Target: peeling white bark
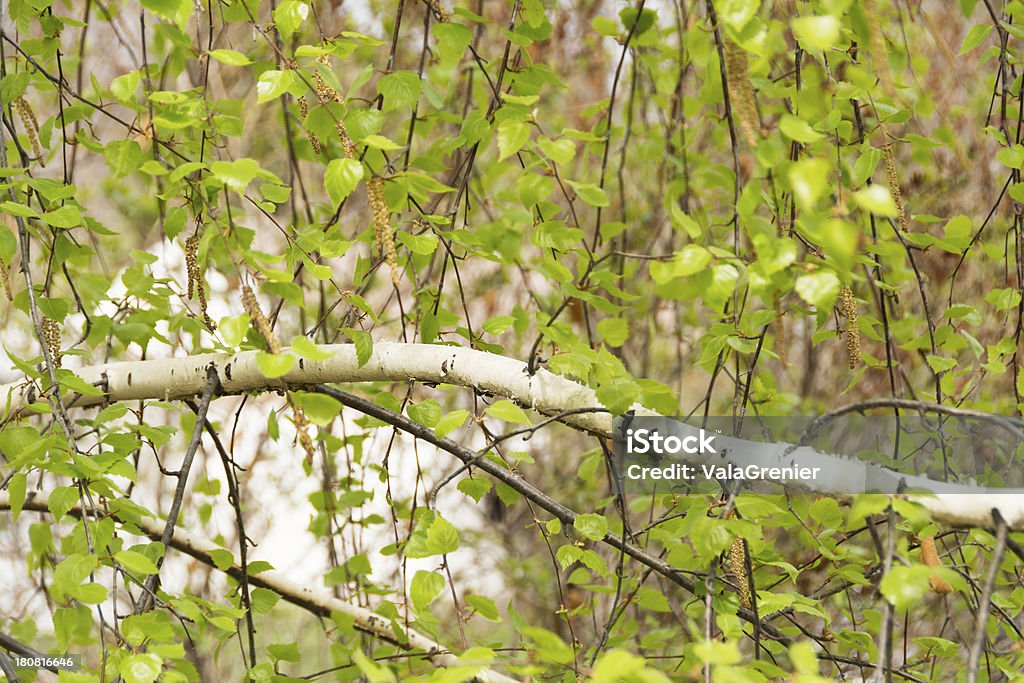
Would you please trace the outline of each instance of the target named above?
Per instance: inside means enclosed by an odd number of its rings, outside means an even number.
[[[389,620],[365,608],[337,598],[323,591],[316,591],[307,586],[296,583],[277,571],[269,570],[248,577],[249,586],[267,588],[279,594],[285,601],[324,617],[329,617],[332,612],[339,612],[352,617],[356,628],[408,651],[422,650],[434,665],[447,668],[458,665],[456,656],[450,653],[444,646],[412,629],[404,628],[405,640],[401,640],[394,631]],[[225,549],[203,538],[177,527],[170,542],[170,546],[191,556],[210,567],[216,568],[211,553]],[[159,541],[164,529],[164,523],[153,518],[143,518],[138,526],[151,539]],[[482,683],[518,683],[516,680],[485,668],[471,679]],[[25,502],[23,509],[49,513],[48,500],[45,494],[32,492]],[[10,510],[10,502],[8,493],[0,490],[0,510]],[[241,567],[235,561],[226,572],[237,578],[241,576]],[[70,513],[76,516],[81,516],[81,510],[77,506]]]
[[[280,379],[265,379],[256,364],[257,352],[199,355],[190,357],[113,363],[86,367],[76,371],[81,378],[106,390],[104,397],[79,397],[73,404],[78,407],[117,401],[151,399],[172,400],[201,395],[207,380],[207,367],[212,363],[217,369],[224,393],[233,394],[265,390],[297,389],[315,384],[391,381],[458,385],[505,398],[549,416],[573,409],[600,407],[593,390],[540,368],[532,377],[525,363],[514,359],[462,347],[376,341],[369,361],[359,368],[354,345],[322,346],[333,355],[324,361],[298,360],[292,370]],[[997,511],[1013,530],[1024,530],[1024,495],[994,494],[966,486],[941,484],[917,477],[910,485],[929,485],[937,494],[912,498],[928,509],[936,520],[953,526],[993,527],[993,511]],[[849,490],[848,481],[885,482],[894,486],[902,476],[865,462],[809,451],[800,460],[822,466],[824,476],[815,482],[814,492],[836,495],[836,491]],[[35,398],[34,389],[23,383],[0,386],[0,419]],[[608,413],[583,413],[565,416],[562,421],[575,428],[611,437],[612,419]],[[756,452],[759,465],[785,467],[793,458],[786,444],[750,444],[746,451]],[[638,414],[653,414],[638,408]]]

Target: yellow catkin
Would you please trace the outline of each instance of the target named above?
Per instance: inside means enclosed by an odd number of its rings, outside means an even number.
[[[858,322],[858,308],[850,286],[844,285],[840,293],[840,312],[847,319],[846,329],[847,349],[849,368],[854,370],[861,361],[861,343]]]
[[[38,159],[41,166],[45,166],[45,160],[39,139],[39,127],[34,113],[28,102],[23,97],[13,101],[13,107],[19,116],[30,142],[34,156]]]
[[[334,103],[343,103],[345,98],[336,90],[327,84],[319,70],[314,68],[312,75],[314,90],[321,104]],[[347,158],[357,158],[357,150],[347,131],[343,119],[338,119],[336,125],[339,139]],[[329,66],[330,62],[328,55],[322,55],[316,61],[325,66]],[[319,140],[312,142],[314,136],[310,137],[315,150],[319,144]],[[300,101],[300,107],[304,106]]]
[[[8,301],[13,301],[13,297],[7,264],[0,258],[0,286],[2,286]]]
[[[443,23],[448,23],[450,20],[448,13],[442,5],[441,6],[440,0],[424,0],[424,2],[434,15],[438,22]]]
[[[273,331],[272,327],[260,308],[255,296],[251,289],[248,285],[243,284],[241,299],[244,310],[249,314],[251,322],[254,326],[263,336],[271,353],[277,354],[281,352],[282,348]]]
[[[895,88],[891,77],[884,35],[882,31],[882,24],[875,0],[863,0],[862,8],[867,19],[870,38],[868,49],[870,53],[871,60],[880,81],[886,94],[890,96],[895,96]]]
[[[759,134],[760,125],[756,105],[755,94],[749,76],[749,67],[746,53],[742,48],[727,37],[723,37],[723,45],[726,64],[727,81],[732,108],[736,115],[743,135],[751,146],[756,146],[759,141]]]
[[[215,329],[216,325],[208,313],[208,304],[204,282],[198,261],[199,234],[194,234],[186,239],[185,246],[188,299],[198,298],[202,319],[209,329]]]
[[[53,361],[54,367],[60,368],[62,364],[61,359],[61,338],[60,325],[54,320],[48,317],[43,317],[41,324],[43,338],[43,342],[46,346]]]
[[[730,546],[728,554],[728,561],[730,569],[735,577],[739,597],[742,605],[746,608],[752,608],[753,603],[750,589],[749,576],[746,566],[745,551],[743,540],[742,538],[736,538]]]
[[[262,311],[254,294],[248,285],[243,284],[241,290],[241,299],[244,310],[249,314],[251,322],[264,337],[271,353],[278,354],[283,350],[268,320]],[[305,454],[306,462],[311,465],[315,454],[313,441],[309,434],[308,427],[308,421],[302,409],[289,393],[287,400],[291,408],[298,441]]]
[[[322,146],[316,134],[310,131],[307,131],[307,135],[315,154],[320,155],[322,152]],[[299,97],[297,101],[303,123],[308,115],[308,105],[304,97]]]
[[[903,231],[909,231],[909,224],[906,215],[896,169],[894,156],[891,143],[887,142],[883,147],[888,185],[897,210],[897,220],[898,224]]]
[[[390,223],[390,215],[384,193],[383,180],[378,176],[374,176],[367,181],[367,190],[375,235],[378,248],[384,257],[390,268],[392,281],[396,286],[400,284],[400,274],[397,261],[397,255]]]
[[[941,567],[942,565],[937,552],[935,541],[933,536],[925,536],[920,539],[921,555],[923,563],[927,566],[932,568]],[[933,591],[939,594],[948,594],[954,591],[952,585],[940,577],[933,574],[930,578],[930,584]]]
[[[8,264],[0,258],[0,281],[6,294],[8,300],[13,302],[13,295],[8,270]],[[13,233],[17,233],[17,228],[12,218],[6,214],[0,214],[0,223],[7,228]]]

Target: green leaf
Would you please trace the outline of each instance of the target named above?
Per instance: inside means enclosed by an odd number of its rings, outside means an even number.
[[[373,340],[371,335],[367,332],[350,328],[342,328],[341,331],[345,333],[353,342],[356,350],[358,367],[363,367],[369,360],[373,351]]]
[[[295,336],[291,342],[291,350],[300,357],[308,360],[319,361],[327,360],[333,356],[334,352],[316,344],[304,336]]]
[[[967,54],[979,46],[988,36],[995,27],[989,23],[977,23],[967,33],[958,54],[960,56]]]
[[[287,39],[297,32],[301,25],[308,17],[310,9],[308,3],[295,0],[287,0],[276,7],[273,13],[275,26],[283,38]]]
[[[156,564],[145,555],[131,550],[123,550],[116,553],[114,556],[118,563],[130,572],[137,575],[147,575],[156,574],[158,571]]]
[[[40,218],[44,223],[57,228],[63,228],[67,229],[79,226],[82,222],[82,214],[78,207],[71,204],[66,204],[54,210],[44,213]]]
[[[193,5],[193,0],[141,0],[142,6],[163,18],[173,22],[181,29],[190,15]]]
[[[421,611],[427,607],[440,593],[444,588],[446,584],[444,577],[435,572],[420,570],[415,573],[410,584],[409,597],[415,609]]]
[[[377,93],[384,97],[383,108],[385,112],[403,108],[411,108],[419,99],[421,82],[419,77],[415,72],[404,70],[388,74],[379,79],[377,85]]]
[[[253,61],[243,54],[234,50],[226,49],[214,49],[208,55],[219,62],[232,66],[245,66],[251,64]]]
[[[92,582],[83,584],[71,592],[74,598],[84,604],[94,605],[103,603],[107,599],[108,593],[106,587],[98,583]]]
[[[918,604],[925,595],[929,592],[931,571],[929,567],[922,565],[893,567],[882,579],[879,586],[883,595],[899,612],[903,612]]]
[[[452,411],[443,416],[434,428],[435,434],[440,438],[444,438],[456,429],[463,425],[469,415],[468,411],[461,409]]]
[[[429,399],[416,403],[412,403],[407,406],[407,412],[409,417],[421,425],[432,428],[439,424],[442,413],[442,409],[440,403],[433,399]]]
[[[243,194],[252,180],[263,171],[257,161],[250,158],[242,158],[231,162],[222,161],[213,162],[210,167],[212,175],[230,189],[239,194]]]
[[[324,394],[308,392],[293,392],[292,396],[309,419],[315,424],[322,427],[331,423],[341,413],[342,405],[337,399]]]
[[[465,26],[451,22],[447,23],[435,23],[431,29],[436,39],[437,49],[441,62],[447,66],[451,66],[460,61],[467,49],[472,38],[472,31]]]
[[[992,289],[985,297],[985,301],[999,310],[1008,310],[1016,307],[1021,302],[1021,293],[1014,288],[1004,288],[1000,289]]]
[[[558,164],[567,164],[572,160],[576,152],[576,144],[571,140],[566,138],[562,138],[554,140],[546,137],[541,137],[537,143],[543,154],[553,161]]]
[[[337,205],[350,195],[364,176],[364,167],[357,159],[344,158],[331,160],[324,174],[324,186],[333,204]]]
[[[458,532],[455,527],[442,517],[438,515],[427,531],[426,538],[426,549],[433,555],[447,554],[456,551],[460,545]]]
[[[251,588],[250,598],[254,613],[260,614],[268,614],[281,599],[279,594],[272,590],[261,587]]]
[[[597,325],[597,330],[606,343],[614,347],[621,347],[629,337],[629,326],[627,320],[620,318],[608,318],[600,321]]]
[[[816,308],[822,309],[831,307],[841,289],[841,284],[837,276],[830,271],[821,271],[814,273],[802,275],[796,279],[795,289],[802,299]]]
[[[267,646],[268,653],[274,660],[278,661],[297,662],[301,661],[301,655],[297,643],[292,642],[288,643],[275,643]]]
[[[369,147],[385,151],[392,151],[402,149],[402,146],[384,136],[375,134],[370,134],[362,138],[361,142]]]
[[[439,243],[438,237],[431,233],[425,233],[417,235],[404,232],[397,232],[397,239],[413,253],[419,255],[429,255],[435,252]]]
[[[503,399],[494,403],[485,410],[485,414],[491,417],[505,421],[527,425],[531,424],[529,419],[524,410],[509,400]]]
[[[121,178],[138,169],[142,156],[142,150],[139,144],[134,140],[116,140],[107,144],[104,150],[107,163],[115,177]]]
[[[131,655],[121,660],[118,666],[118,670],[125,683],[153,683],[160,675],[162,668],[162,660],[159,656],[149,653]]]
[[[493,484],[488,480],[479,478],[475,479],[466,478],[459,481],[457,486],[458,490],[470,497],[477,503],[491,490]]]
[[[257,366],[261,373],[266,377],[272,379],[278,378],[286,374],[291,370],[295,363],[295,357],[288,353],[276,354],[262,352],[258,352],[256,359]]]
[[[465,596],[465,600],[476,613],[485,619],[492,622],[501,623],[501,618],[494,601],[483,596],[470,594]]]
[[[256,83],[257,102],[262,103],[275,99],[286,93],[290,93],[297,96],[302,94],[305,86],[294,72],[290,70],[268,70],[261,73]]]
[[[579,198],[589,205],[596,207],[607,207],[610,203],[604,190],[595,184],[589,183],[580,183],[570,180],[566,180],[567,184],[571,186],[575,191]]]
[[[501,123],[498,127],[499,162],[517,153],[530,138],[530,128],[527,124],[520,121],[507,120]]]
[[[829,15],[811,16],[794,18],[791,23],[794,34],[804,49],[814,49],[822,51],[828,50],[835,46],[840,36],[840,21],[836,17]]]
[[[832,168],[827,160],[820,158],[810,158],[799,161],[791,166],[787,175],[799,206],[805,209],[811,209],[827,188]]]
[[[120,101],[124,103],[134,100],[137,89],[141,81],[141,75],[138,69],[112,79],[110,85],[110,89],[114,96]]]
[[[13,520],[16,521],[23,507],[26,497],[27,479],[25,473],[19,472],[11,476],[10,480],[7,487],[9,504],[12,514]]]
[[[225,344],[230,347],[237,347],[242,344],[246,337],[249,329],[250,319],[248,313],[243,313],[237,316],[220,318],[218,329]]]
[[[0,211],[9,215],[20,217],[35,217],[39,215],[37,211],[26,205],[8,201],[0,202]]]
[[[895,217],[899,214],[896,205],[888,189],[882,185],[878,184],[873,184],[862,189],[854,193],[854,198],[860,207],[874,214],[886,217]]]
[[[822,139],[824,135],[813,129],[807,122],[802,119],[792,115],[784,114],[779,122],[779,128],[785,135],[796,142],[805,143],[812,143]]]
[[[51,490],[48,499],[48,508],[55,521],[60,521],[79,501],[79,492],[77,487],[57,487]]]
[[[594,513],[585,513],[577,515],[573,521],[573,526],[584,538],[594,541],[599,541],[603,539],[608,532],[608,521],[604,516]]]

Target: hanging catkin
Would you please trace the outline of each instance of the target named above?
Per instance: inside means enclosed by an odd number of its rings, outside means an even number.
[[[271,353],[278,354],[283,350],[268,320],[262,311],[251,288],[247,284],[242,284],[241,293],[241,298],[244,310],[248,313],[255,328],[264,336]],[[286,398],[291,409],[298,440],[305,454],[305,458],[308,465],[312,463],[315,453],[314,445],[308,431],[308,421],[302,409],[289,393]]]
[[[942,565],[938,555],[934,537],[932,536],[926,536],[921,538],[920,543],[922,560],[925,565],[932,568],[941,567]],[[953,586],[937,575],[933,574],[930,578],[930,584],[933,591],[939,594],[948,594],[953,592]]]
[[[726,65],[726,73],[731,105],[738,119],[741,131],[743,135],[751,146],[756,146],[759,141],[758,133],[760,126],[756,105],[754,90],[750,81],[748,60],[745,50],[728,38],[723,36],[723,43]]]
[[[909,230],[909,224],[906,215],[899,183],[896,170],[894,156],[891,143],[887,142],[883,147],[888,185],[897,210],[897,221],[900,227],[904,231]]]
[[[392,280],[396,286],[400,284],[400,274],[397,262],[397,255],[390,223],[390,214],[384,192],[383,181],[378,175],[367,180],[367,189],[373,224],[377,245],[389,266]]]
[[[847,351],[849,368],[854,370],[861,361],[861,343],[858,322],[858,311],[856,302],[851,289],[848,285],[844,285],[840,293],[840,312],[847,319],[846,330]]]
[[[728,561],[730,569],[735,577],[737,589],[741,604],[746,608],[752,608],[753,602],[750,587],[750,578],[747,571],[745,555],[746,555],[743,539],[738,537],[734,540],[730,546],[728,554]]]

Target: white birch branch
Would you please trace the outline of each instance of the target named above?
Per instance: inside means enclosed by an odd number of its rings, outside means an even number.
[[[389,620],[365,608],[337,598],[326,592],[314,590],[307,585],[300,585],[279,572],[270,570],[247,576],[250,586],[267,588],[280,595],[283,600],[317,615],[329,618],[333,611],[352,617],[355,628],[407,651],[420,650],[438,667],[469,666],[457,663],[457,657],[436,641],[409,628],[404,628],[405,640],[401,640],[392,628]],[[214,551],[221,551],[225,549],[199,536],[176,527],[169,544],[172,548],[189,555],[212,568],[218,567],[212,558]],[[136,524],[151,539],[159,542],[164,531],[164,523],[152,518],[143,518]],[[48,497],[42,492],[30,492],[22,509],[49,513]],[[482,683],[518,683],[518,680],[484,668],[471,679]],[[233,558],[232,566],[224,572],[238,579],[242,573],[241,567]],[[10,509],[9,493],[0,490],[0,510]],[[77,506],[69,512],[76,517],[81,517],[81,509]]]
[[[81,368],[75,372],[86,381],[104,389],[105,396],[79,396],[73,405],[79,407],[126,400],[174,400],[201,395],[207,380],[207,369],[212,363],[220,377],[223,393],[233,394],[265,390],[297,389],[316,384],[385,381],[459,385],[505,398],[549,416],[569,410],[600,407],[593,389],[541,369],[531,376],[525,362],[463,347],[376,341],[369,361],[360,368],[353,345],[332,345],[319,347],[333,354],[325,361],[298,359],[292,370],[278,380],[265,378],[256,365],[257,351],[140,361],[117,362]],[[840,496],[851,489],[850,481],[861,481],[878,490],[896,492],[901,478],[910,486],[922,486],[938,492],[933,496],[913,495],[913,499],[929,510],[936,521],[955,526],[992,528],[995,509],[1013,530],[1024,530],[1024,495],[998,494],[971,486],[935,482],[922,477],[912,478],[860,460],[821,453],[805,448],[799,450],[801,464],[822,467],[822,475],[814,483],[813,492]],[[749,464],[750,454],[756,454],[756,465],[786,467],[795,459],[789,444],[744,443],[745,447],[734,451],[719,463]],[[0,385],[0,419],[37,398],[36,389],[29,383]],[[606,413],[580,413],[566,416],[561,421],[576,428],[608,437],[612,435],[612,417]],[[702,464],[707,456],[692,456],[687,462]],[[639,407],[636,414],[654,414]]]

